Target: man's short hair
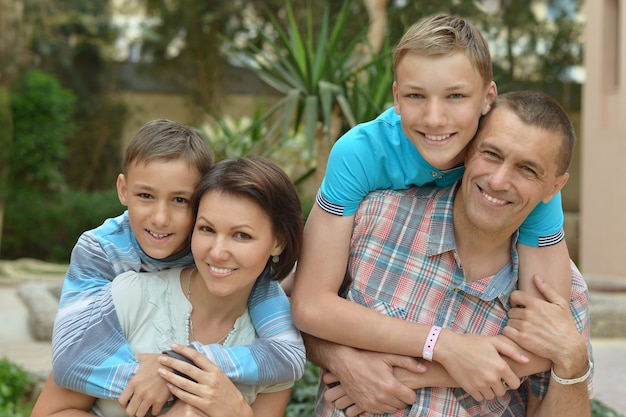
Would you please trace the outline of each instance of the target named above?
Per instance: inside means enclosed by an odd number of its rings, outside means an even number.
[[[498,95],[493,103],[490,111],[481,118],[478,130],[479,133],[488,121],[493,110],[499,107],[510,110],[527,125],[537,127],[550,132],[558,133],[561,138],[561,150],[557,157],[557,175],[563,175],[570,167],[576,137],[574,128],[568,115],[561,105],[552,97],[544,93],[536,91],[518,91]]]

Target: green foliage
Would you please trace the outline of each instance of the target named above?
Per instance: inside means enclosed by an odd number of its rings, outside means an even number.
[[[1,254],[4,259],[13,259],[28,257],[53,262],[67,262],[74,244],[82,232],[98,226],[107,218],[121,214],[123,209],[118,200],[115,190],[88,193],[75,191],[69,191],[56,195],[44,194],[23,189],[13,194],[11,199],[7,200],[5,210],[5,223]]]
[[[0,416],[22,417],[27,415],[21,412],[24,408],[29,396],[33,383],[32,379],[28,373],[20,366],[11,362],[4,357],[0,361]]]
[[[592,417],[624,417],[623,414],[617,412],[599,401],[595,399],[591,401]]]
[[[287,406],[285,417],[308,417],[313,415],[317,391],[319,375],[319,368],[311,362],[307,361],[304,374],[302,379],[298,380],[295,384],[291,394],[290,400]]]
[[[226,38],[222,51],[232,59],[253,71],[265,82],[285,96],[270,112],[278,115],[270,130],[286,138],[292,128],[298,131],[300,125],[304,125],[304,133],[310,150],[313,150],[320,122],[323,126],[328,139],[333,142],[337,137],[331,137],[333,113],[338,107],[347,124],[343,130],[359,122],[370,119],[379,113],[390,99],[392,78],[389,50],[380,54],[386,61],[382,66],[377,55],[373,57],[373,63],[366,59],[371,57],[366,36],[367,22],[363,22],[362,30],[358,34],[348,33],[349,25],[357,17],[353,14],[352,1],[345,1],[337,14],[331,17],[329,5],[308,1],[303,19],[298,19],[289,0],[286,4],[286,20],[282,21],[268,12],[269,25],[260,33],[264,43],[260,46],[250,43],[242,45]],[[354,114],[358,108],[358,119]],[[378,92],[383,90],[387,95]],[[363,106],[351,107],[358,104]]]
[[[67,153],[64,141],[74,130],[74,125],[71,119],[74,110],[75,98],[71,92],[63,88],[54,77],[37,70],[32,70],[21,75],[12,85],[11,104],[13,116],[14,136],[9,159],[9,186],[25,186],[42,191],[57,191],[65,184],[59,168],[66,158]]]

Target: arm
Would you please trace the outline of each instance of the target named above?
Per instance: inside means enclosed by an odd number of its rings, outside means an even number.
[[[330,370],[322,376],[325,384],[339,382],[341,384],[328,389],[324,396],[326,401],[333,402],[338,409],[348,408],[347,415],[354,416],[365,411],[373,413],[392,412],[414,403],[415,394],[412,390],[431,387],[442,387],[451,388],[460,386],[441,364],[435,362],[424,365],[411,358],[359,350],[306,336],[305,337],[309,359]],[[551,366],[549,361],[527,352],[530,361],[523,365],[505,358],[519,378],[548,370]],[[507,388],[502,383],[498,382],[491,385],[492,397],[504,394]],[[519,383],[508,388],[515,389],[519,387]]]
[[[70,417],[93,416],[89,411],[95,399],[85,394],[63,388],[57,385],[54,381],[51,374],[47,380],[38,398],[32,411],[31,417],[46,417],[61,416]]]
[[[361,350],[333,343],[304,334],[308,358],[322,368],[324,383],[329,384],[340,381],[347,395],[353,400],[345,404],[340,401],[335,403],[336,408],[345,408],[355,403],[363,410],[378,414],[387,413],[392,413],[411,404],[415,401],[415,392],[392,376],[394,367],[402,367],[411,373],[424,372],[426,368],[414,358],[403,356]],[[332,401],[336,398],[331,399],[325,394],[326,401]],[[333,388],[326,392],[332,392]],[[330,373],[323,370],[328,369]]]
[[[172,347],[174,351],[188,357],[197,366],[166,356],[159,358],[162,364],[189,376],[193,381],[177,375],[165,369],[159,369],[161,377],[168,381],[171,393],[184,402],[213,417],[236,417],[257,415],[262,416],[283,417],[291,390],[284,390],[273,393],[259,394],[254,404],[248,405],[233,383],[210,361],[198,352],[188,347],[176,346]]]
[[[228,347],[218,344],[204,345],[194,342],[192,346],[221,368],[225,375],[234,382],[246,385],[272,385],[280,383],[296,381],[303,376],[306,359],[304,345],[300,333],[291,320],[290,303],[277,281],[272,281],[262,278],[257,281],[252,291],[248,304],[251,320],[259,336],[251,345]]]
[[[509,311],[509,323],[504,332],[507,336],[528,349],[551,360],[553,364],[553,372],[561,378],[572,379],[584,376],[589,369],[588,359],[591,353],[587,341],[584,336],[586,324],[583,319],[579,324],[573,320],[569,304],[559,294],[540,278],[536,277],[534,282],[543,299],[539,299],[518,290],[511,295],[511,302],[519,306]],[[564,416],[576,415],[583,417],[591,415],[588,391],[588,380],[569,385],[564,385],[551,378],[545,398],[541,399],[531,391],[527,413],[527,417]],[[587,308],[574,305],[574,311],[577,316],[587,316],[579,311]],[[579,328],[582,323],[583,329]]]
[[[297,326],[304,332],[325,340],[362,349],[421,358],[424,343],[430,330],[430,326],[390,317],[340,297],[337,293],[346,271],[352,224],[352,218],[348,216],[340,217],[327,213],[315,204],[305,226],[303,251],[298,264],[292,297],[292,309]],[[445,366],[466,391],[477,398],[493,396],[490,384],[504,380],[511,386],[519,385],[519,380],[500,355],[508,356],[517,361],[525,362],[526,358],[514,347],[501,341],[473,335],[460,335],[444,329],[439,337],[433,358]],[[471,343],[466,341],[468,337],[474,338]]]
[[[537,274],[550,284],[562,298],[569,299],[571,289],[570,260],[566,242],[562,234],[563,220],[563,214],[561,206],[561,195],[559,193],[546,203],[540,203],[531,213],[520,228],[518,249],[519,257],[519,289],[530,293],[542,299],[533,282],[533,276]],[[538,246],[542,242],[546,240],[550,241],[561,239],[558,243],[545,246]]]
[[[72,252],[71,262],[65,279],[53,332],[52,343],[53,365],[52,372],[56,383],[67,388],[101,398],[117,398],[130,378],[136,371],[138,364],[122,332],[114,307],[110,290],[110,282],[115,275],[107,255],[96,240],[83,234]]]

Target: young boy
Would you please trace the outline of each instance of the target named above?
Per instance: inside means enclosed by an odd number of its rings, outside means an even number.
[[[53,376],[58,385],[101,398],[118,398],[126,387],[122,401],[139,410],[135,415],[143,415],[150,408],[155,415],[171,395],[165,383],[158,375],[157,355],[140,355],[138,361],[123,335],[111,296],[111,281],[125,271],[155,271],[193,265],[193,258],[190,252],[190,236],[194,221],[190,201],[201,178],[212,166],[214,161],[212,152],[198,131],[167,120],[153,120],[138,130],[126,150],[122,174],[117,179],[118,198],[128,209],[120,216],[106,220],[102,225],[81,235],[72,252],[70,265],[65,279],[53,333]],[[249,304],[251,318],[259,337],[252,345],[227,348],[218,344],[202,346],[202,353],[222,368],[226,375],[234,381],[244,384],[272,384],[293,381],[302,376],[305,360],[304,347],[299,334],[291,324],[289,302],[276,282],[260,281],[253,291]],[[267,319],[269,310],[274,313],[273,320]]]
[[[299,261],[291,300],[294,321],[301,331],[325,340],[364,349],[422,357],[422,346],[409,346],[401,324],[383,327],[362,322],[362,307],[338,296],[347,266],[354,214],[363,198],[371,191],[379,189],[404,189],[414,185],[434,184],[446,187],[462,176],[466,147],[476,133],[480,117],[488,112],[497,94],[496,86],[492,79],[492,65],[487,43],[480,33],[463,19],[444,15],[427,17],[413,25],[401,39],[394,53],[394,106],[372,121],[356,126],[339,139],[331,151],[326,174],[305,227],[303,252]],[[538,273],[568,300],[570,290],[569,257],[562,233],[563,216],[559,196],[537,207],[522,227],[519,240],[520,266],[519,285],[522,290],[536,292],[531,277]],[[336,325],[336,316],[355,324],[349,328]],[[519,203],[515,201],[497,200],[485,195],[495,205]],[[479,271],[480,265],[470,263],[462,266],[467,271]],[[532,167],[519,167],[520,175],[532,175]],[[415,236],[416,244],[427,241],[427,236]],[[424,326],[422,341],[427,338],[429,326]]]

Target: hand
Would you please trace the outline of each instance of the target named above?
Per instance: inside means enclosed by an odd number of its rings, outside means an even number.
[[[514,291],[511,296],[511,305],[516,306],[509,310],[509,319],[508,324],[503,331],[503,334],[527,350],[539,356],[549,359],[556,365],[568,360],[583,363],[586,367],[587,350],[586,343],[579,331],[573,319],[569,306],[569,302],[561,297],[552,287],[536,275],[533,279],[536,287],[544,300],[522,291]]]
[[[171,393],[165,381],[158,377],[158,370],[161,366],[158,360],[160,354],[138,354],[137,357],[140,363],[138,371],[129,382],[119,398],[120,405],[126,409],[126,413],[130,416],[143,417],[149,412],[153,415],[158,415],[164,405],[171,396]]]
[[[190,359],[196,366],[184,362],[165,355],[159,357],[159,362],[168,367],[192,378],[192,380],[177,375],[167,368],[160,368],[159,373],[162,379],[167,382],[170,392],[183,402],[193,407],[211,417],[235,417],[252,416],[252,410],[245,400],[240,392],[220,368],[193,348],[180,345],[172,345],[172,350]]]
[[[434,360],[443,365],[454,381],[477,401],[489,400],[495,397],[504,395],[507,389],[519,389],[520,380],[503,357],[508,357],[519,363],[527,363],[529,359],[514,342],[503,336],[483,336],[471,334],[457,334],[445,329],[441,334],[434,352]]]
[[[392,413],[414,403],[416,398],[414,391],[401,383],[394,377],[393,372],[394,367],[401,367],[416,373],[423,372],[427,369],[414,358],[404,356],[359,350],[343,346],[341,349],[337,349],[338,360],[334,361],[335,366],[332,374],[324,375],[324,381],[330,383],[340,380],[340,388],[331,388],[325,397],[327,401],[334,401],[335,408],[346,409],[347,416],[353,416],[364,411],[376,414]]]

